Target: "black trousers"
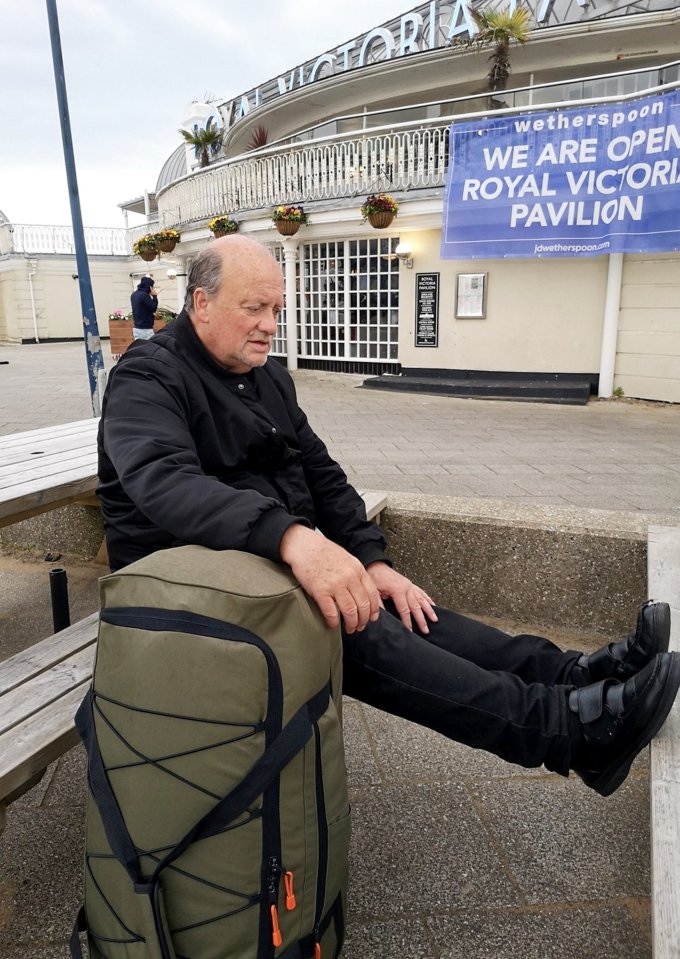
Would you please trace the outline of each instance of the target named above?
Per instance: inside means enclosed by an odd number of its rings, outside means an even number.
[[[379,620],[369,624],[362,633],[343,634],[344,658],[343,692],[355,699],[430,728],[468,746],[484,749],[510,762],[527,767],[544,766],[566,776],[571,762],[567,694],[574,686],[583,684],[570,673],[580,653],[575,651],[564,652],[547,639],[530,635],[510,636],[497,629],[443,608],[437,608],[438,623],[430,623],[429,635],[409,631],[392,611],[381,611]]]

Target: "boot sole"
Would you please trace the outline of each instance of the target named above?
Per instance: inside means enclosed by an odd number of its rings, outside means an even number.
[[[617,760],[595,777],[584,779],[585,783],[604,797],[609,796],[620,786],[627,776],[634,760],[641,750],[648,745],[663,725],[673,705],[680,686],[680,655],[673,652],[670,666],[655,714],[648,724],[628,746],[626,750]]]

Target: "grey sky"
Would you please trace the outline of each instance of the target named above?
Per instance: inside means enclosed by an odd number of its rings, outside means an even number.
[[[332,5],[312,0],[211,0],[57,0],[70,114],[84,223],[93,226],[121,226],[123,217],[116,204],[154,188],[160,167],[180,141],[178,134],[186,105],[209,94],[227,99],[414,7],[417,0],[346,0]],[[0,209],[15,223],[69,224],[70,216],[53,73],[45,0],[0,0]]]

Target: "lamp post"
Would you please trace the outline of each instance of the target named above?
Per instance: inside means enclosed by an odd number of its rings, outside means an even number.
[[[100,415],[101,407],[98,385],[100,371],[105,370],[95,310],[89,266],[86,251],[72,140],[59,28],[56,0],[46,0],[62,140],[71,212],[84,333],[84,339],[91,397],[94,417]]]

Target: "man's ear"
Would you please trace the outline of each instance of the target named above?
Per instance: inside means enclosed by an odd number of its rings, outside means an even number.
[[[207,311],[209,298],[204,289],[199,287],[194,290],[193,297],[193,318],[200,322],[207,322]]]

